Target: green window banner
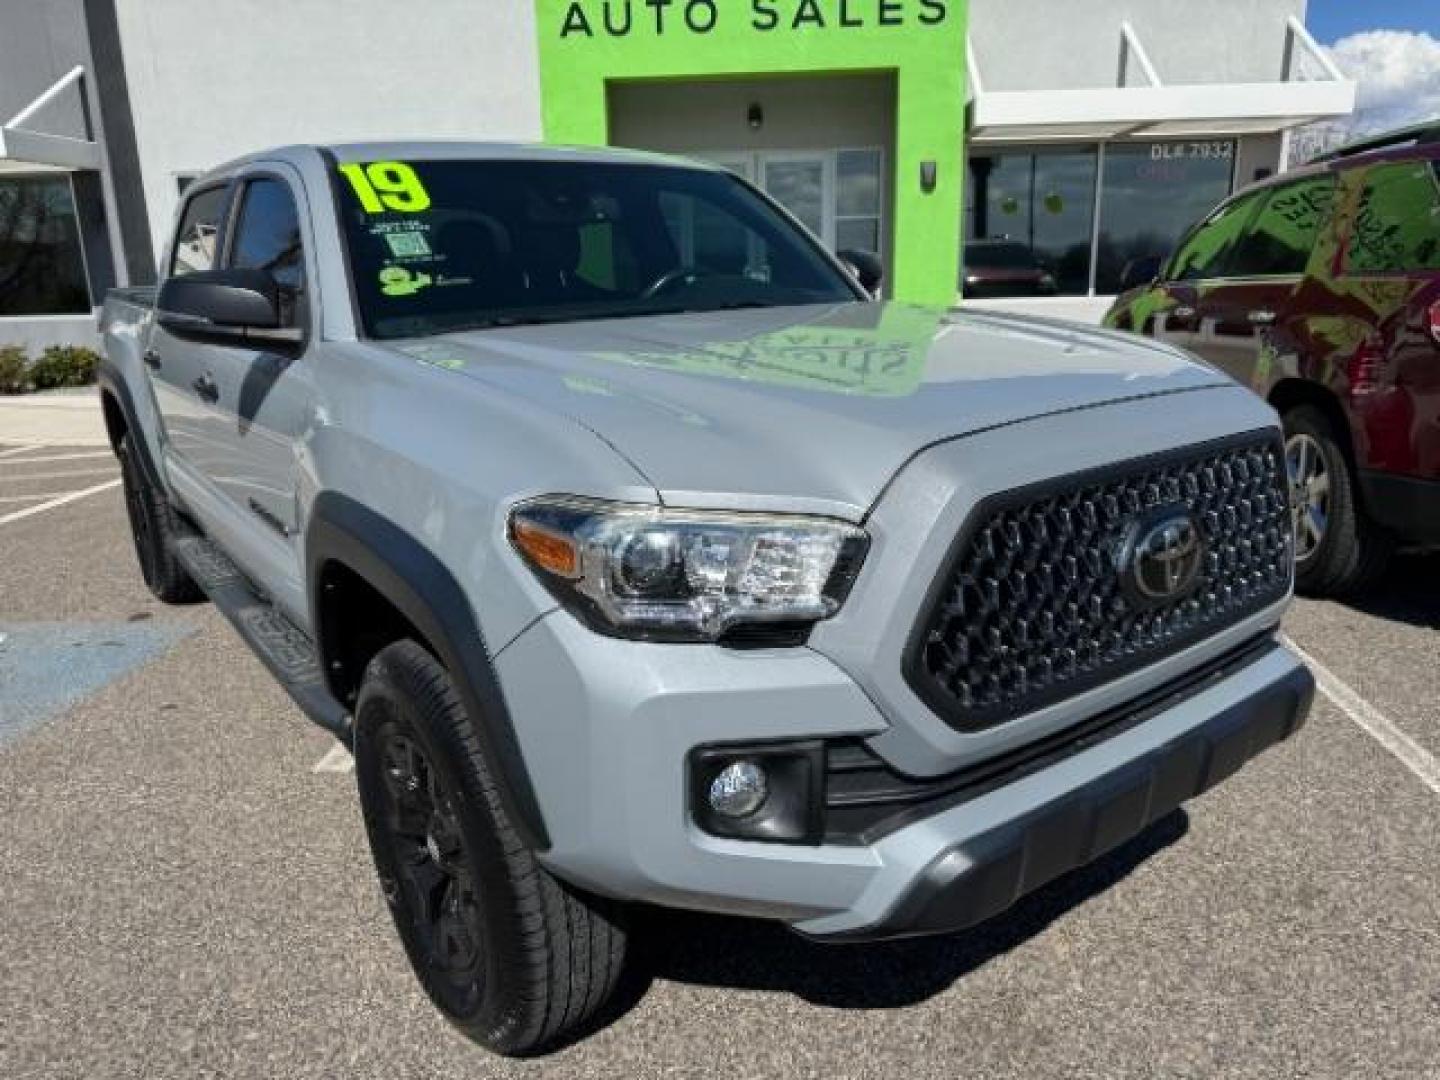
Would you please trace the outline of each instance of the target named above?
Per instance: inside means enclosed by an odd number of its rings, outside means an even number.
[[[551,143],[593,146],[609,144],[608,88],[614,83],[644,81],[662,91],[665,82],[790,75],[890,74],[895,82],[895,144],[889,156],[891,170],[893,266],[890,290],[895,298],[920,303],[953,304],[958,282],[966,85],[965,60],[966,0],[536,0],[544,136]],[[927,165],[934,164],[933,183],[926,182]]]

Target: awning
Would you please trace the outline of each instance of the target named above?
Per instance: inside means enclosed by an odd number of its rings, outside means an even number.
[[[968,138],[973,142],[1040,142],[1052,140],[1097,140],[1128,137],[1190,137],[1277,132],[1317,120],[1349,115],[1355,106],[1356,84],[1346,79],[1296,18],[1287,20],[1287,39],[1280,79],[1276,82],[1164,85],[1130,24],[1121,24],[1118,86],[1040,91],[986,91],[973,48],[968,51],[971,96]],[[1319,72],[1302,78],[1301,61],[1308,57]],[[1128,74],[1134,66],[1141,78],[1130,86]]]
[[[100,169],[102,152],[93,137],[87,104],[84,98],[84,68],[77,66],[56,82],[7,122],[0,125],[0,172],[13,171]],[[85,119],[85,139],[33,130],[30,126],[40,112],[69,92],[80,95],[81,114]]]

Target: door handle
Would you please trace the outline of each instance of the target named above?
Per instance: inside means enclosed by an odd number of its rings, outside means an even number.
[[[157,371],[161,369],[162,365],[162,361],[160,355],[154,349],[147,349],[143,355],[143,361],[146,366],[153,370]]]
[[[1248,313],[1248,320],[1252,325],[1261,326],[1267,326],[1273,324],[1277,317],[1276,312],[1269,310],[1261,309],[1253,310]]]
[[[214,403],[218,400],[219,394],[218,386],[212,377],[208,374],[197,378],[192,382],[192,387],[199,398],[208,403]]]

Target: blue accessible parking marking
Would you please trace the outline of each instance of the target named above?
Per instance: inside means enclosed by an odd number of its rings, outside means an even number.
[[[166,620],[132,622],[0,623],[0,744],[64,711],[160,655],[195,628],[186,621]]]

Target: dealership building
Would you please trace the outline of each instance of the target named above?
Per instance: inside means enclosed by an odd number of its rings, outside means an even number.
[[[965,279],[974,302],[1094,320],[1117,290],[1126,262],[1165,251],[1188,225],[1233,189],[1282,168],[1291,128],[1352,111],[1355,93],[1304,30],[1305,0],[714,0],[211,0],[0,0],[0,345],[93,342],[95,309],[110,286],[150,284],[185,185],[212,165],[268,145],[398,138],[511,140],[636,147],[702,157],[730,167],[767,191],[832,247],[876,250],[887,264],[886,292],[904,300],[953,304]]]

